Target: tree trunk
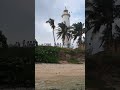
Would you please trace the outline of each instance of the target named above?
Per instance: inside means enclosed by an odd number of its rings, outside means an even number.
[[[64,40],[62,38],[62,47],[64,47]]]
[[[54,28],[53,30],[53,34],[54,42],[54,46],[56,46],[55,36],[54,33]]]

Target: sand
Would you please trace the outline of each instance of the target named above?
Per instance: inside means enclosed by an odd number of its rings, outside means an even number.
[[[36,64],[35,67],[35,87],[36,89],[34,90],[85,90],[85,64]]]

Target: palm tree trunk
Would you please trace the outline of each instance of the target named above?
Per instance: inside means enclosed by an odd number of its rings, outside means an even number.
[[[64,47],[64,40],[62,38],[62,47]]]
[[[53,30],[53,34],[54,42],[54,46],[56,46],[55,36],[54,33],[54,28]]]

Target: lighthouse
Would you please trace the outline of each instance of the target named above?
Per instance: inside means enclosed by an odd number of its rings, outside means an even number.
[[[62,17],[62,22],[68,27],[70,27],[70,14],[65,6],[65,11],[64,9],[63,13],[61,17]],[[66,35],[65,37],[64,43],[63,47],[67,48],[71,46],[71,39],[68,39]]]

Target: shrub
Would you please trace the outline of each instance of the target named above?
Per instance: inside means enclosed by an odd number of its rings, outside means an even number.
[[[35,62],[38,63],[59,63],[60,60],[69,61],[67,62],[74,63],[78,63],[79,61],[77,60],[80,56],[81,58],[84,53],[84,50],[82,50],[79,48],[75,49],[65,48],[56,47],[48,46],[39,46],[35,48]]]
[[[21,87],[24,86],[22,87],[30,86],[30,87],[34,86],[34,78],[31,77],[34,77],[34,65],[35,67],[34,60],[34,50],[36,49],[32,48],[1,48],[0,51],[0,63],[1,61],[0,66],[1,68],[0,69],[1,73],[0,78],[1,76],[0,81],[0,83],[7,85],[5,84],[8,83],[12,86],[13,85],[15,86],[20,85]],[[7,78],[7,82],[6,80]],[[28,82],[29,80],[29,84]]]
[[[39,46],[35,48],[35,60],[36,62],[45,63],[58,63],[59,59],[59,54],[60,48],[56,47],[48,46]]]

